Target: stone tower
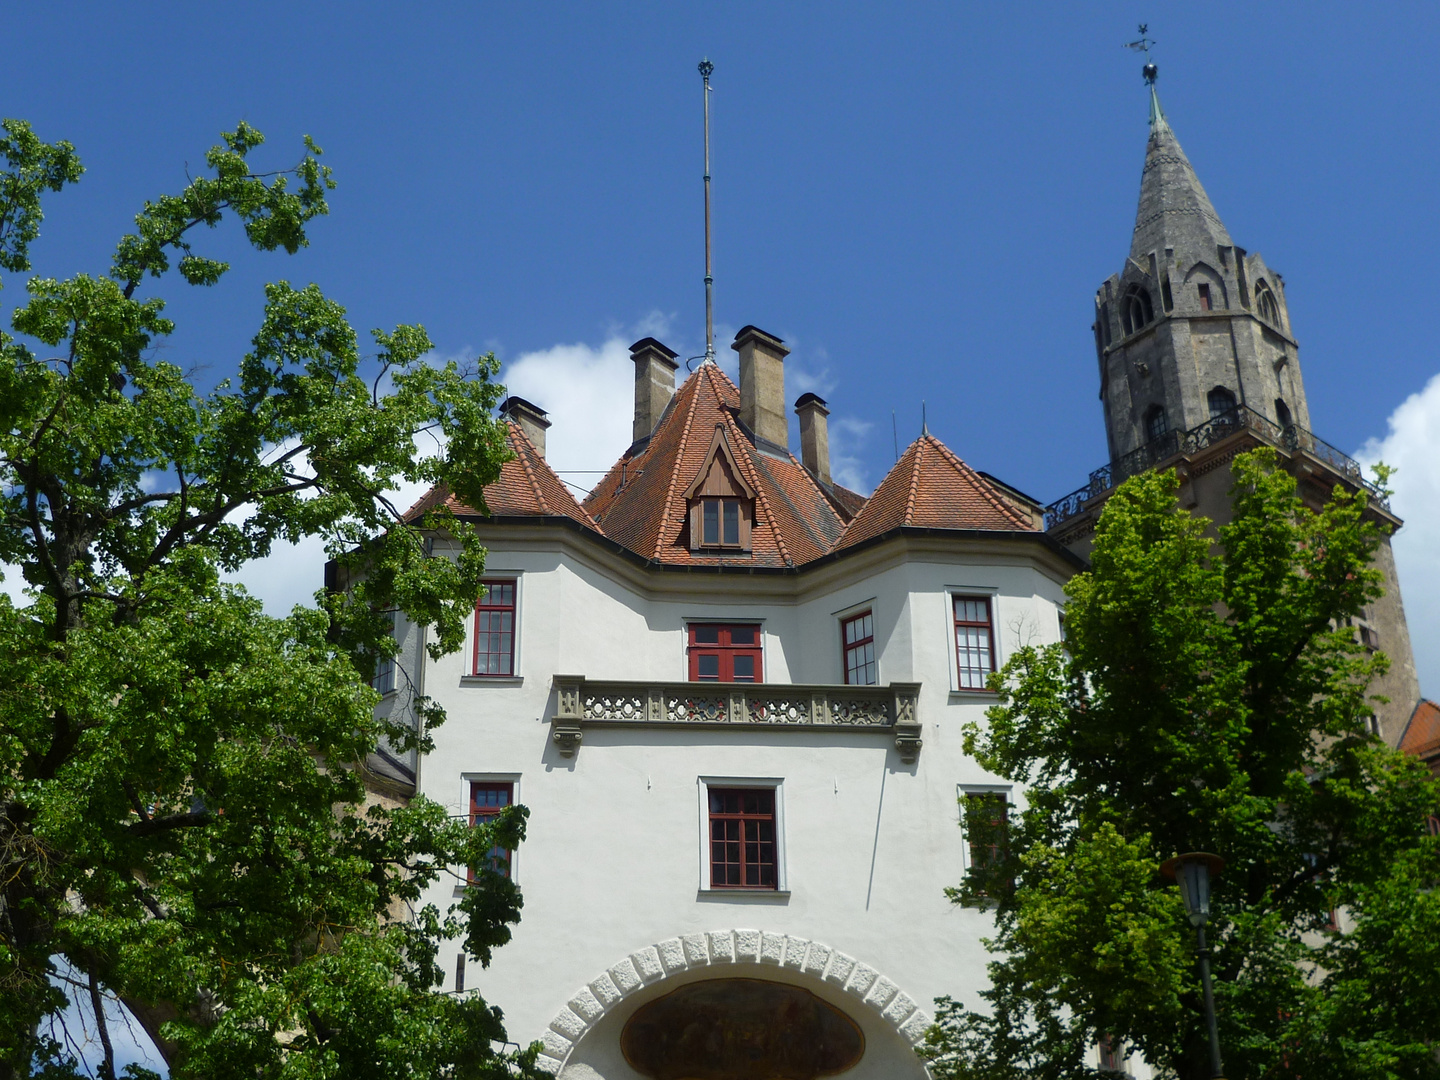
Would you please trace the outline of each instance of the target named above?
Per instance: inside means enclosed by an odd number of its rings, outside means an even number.
[[[1149,131],[1138,207],[1129,254],[1120,273],[1106,280],[1096,295],[1094,333],[1110,461],[1091,473],[1087,484],[1047,507],[1045,524],[1051,536],[1082,557],[1088,557],[1096,520],[1111,490],[1129,477],[1150,468],[1172,468],[1179,474],[1181,503],[1220,524],[1229,519],[1230,462],[1237,454],[1263,444],[1275,448],[1308,503],[1318,508],[1338,486],[1370,490],[1370,514],[1391,532],[1402,524],[1355,460],[1314,435],[1281,278],[1231,239],[1160,107],[1153,66],[1146,65],[1150,102]],[[1392,669],[1372,687],[1390,702],[1376,705],[1375,727],[1394,746],[1421,697],[1391,548],[1387,540],[1377,553],[1376,564],[1384,576],[1385,595],[1369,607],[1355,629],[1362,644],[1387,653]]]
[[[1131,249],[1120,273],[1110,277],[1096,294],[1095,334],[1110,459],[1117,462],[1168,432],[1190,430],[1241,405],[1283,427],[1311,428],[1295,340],[1291,333],[1283,282],[1262,260],[1233,243],[1161,109],[1152,74],[1149,79],[1150,128]]]

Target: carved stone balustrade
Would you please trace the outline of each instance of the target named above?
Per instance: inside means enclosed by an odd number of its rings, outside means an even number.
[[[601,681],[573,675],[556,675],[557,709],[552,725],[552,739],[563,756],[574,756],[583,738],[583,729],[588,726],[629,727],[709,727],[806,730],[867,730],[892,736],[903,763],[914,763],[922,747],[918,708],[920,683],[894,683],[884,686],[758,683]]]

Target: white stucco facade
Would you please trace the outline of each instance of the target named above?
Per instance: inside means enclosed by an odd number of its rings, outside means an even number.
[[[636,1008],[690,981],[744,976],[799,984],[848,1015],[863,1031],[866,1049],[853,1077],[924,1075],[911,1047],[922,1035],[938,994],[973,1003],[984,981],[989,914],[952,905],[942,891],[962,878],[968,853],[956,796],[965,788],[1002,791],[1019,804],[1024,796],[964,754],[961,730],[994,703],[993,694],[959,690],[952,596],[990,597],[998,665],[1022,644],[1057,641],[1064,582],[1074,567],[1039,534],[996,536],[907,529],[799,572],[692,572],[643,564],[574,530],[539,523],[480,527],[489,552],[486,575],[516,581],[515,675],[475,676],[472,647],[422,667],[419,634],[406,633],[404,661],[449,716],[417,771],[417,790],[459,815],[467,814],[472,781],[511,782],[515,801],[529,808],[528,837],[511,864],[526,901],[521,921],[488,970],[469,969],[464,984],[503,1009],[512,1039],[546,1041],[545,1067],[569,1077],[639,1078],[619,1050],[619,1033]],[[890,728],[675,723],[586,724],[579,748],[567,756],[551,735],[557,712],[556,675],[675,684],[688,678],[686,625],[700,621],[760,626],[764,684],[842,684],[841,618],[869,609],[873,616],[879,685],[917,683],[921,751],[906,764]],[[774,787],[780,887],[771,891],[710,888],[705,785]],[[444,909],[462,887],[451,881],[425,898]]]

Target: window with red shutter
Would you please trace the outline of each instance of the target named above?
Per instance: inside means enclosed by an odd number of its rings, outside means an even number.
[[[775,890],[777,886],[777,858],[775,792],[773,788],[715,788],[708,789],[711,888],[758,889]]]
[[[688,628],[689,680],[694,681],[739,682],[763,682],[760,626],[752,624],[693,623]]]
[[[512,676],[514,672],[514,639],[516,608],[516,581],[512,579],[484,580],[485,593],[476,604],[473,675],[482,676]]]
[[[483,823],[498,816],[502,810],[513,803],[514,787],[513,782],[471,782],[470,822],[472,826]],[[491,849],[484,869],[499,873],[506,877],[510,877],[511,852],[498,846]],[[475,872],[472,868],[471,873],[472,881]]]

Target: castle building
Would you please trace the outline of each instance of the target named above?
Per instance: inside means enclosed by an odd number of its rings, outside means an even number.
[[[676,353],[651,337],[635,343],[634,443],[581,504],[545,462],[546,415],[513,396],[502,405],[512,459],[486,493],[487,512],[452,506],[488,545],[487,584],[465,653],[423,666],[423,690],[448,710],[433,753],[418,764],[417,789],[460,814],[480,816],[516,800],[530,808],[529,838],[507,863],[525,893],[524,919],[489,971],[466,973],[458,956],[453,990],[477,987],[503,1010],[515,1038],[544,1038],[546,1068],[568,1077],[674,1076],[699,1054],[794,1069],[754,1075],[924,1076],[915,1051],[937,994],[973,995],[983,982],[987,913],[955,908],[943,894],[988,847],[971,845],[960,826],[960,797],[996,817],[1023,796],[963,754],[961,728],[995,702],[984,681],[1020,643],[1057,641],[1064,582],[1082,563],[1042,530],[1037,504],[969,467],[929,433],[914,441],[868,500],[829,477],[826,402],[810,393],[797,400],[802,453],[788,452],[783,341],[751,326],[738,334],[740,385],[706,362],[676,387]],[[402,628],[406,665],[423,663],[419,634]]]
[[[451,993],[477,989],[503,1009],[513,1039],[543,1039],[545,1069],[573,1080],[706,1075],[924,1077],[915,1049],[939,994],[974,1003],[985,981],[987,910],[953,906],[943,891],[994,854],[965,820],[999,821],[1026,796],[964,754],[961,731],[996,701],[985,681],[1021,645],[1059,642],[1065,581],[1083,566],[1098,511],[1117,482],[1149,466],[1177,468],[1186,504],[1224,520],[1229,459],[1250,445],[1274,445],[1310,499],[1366,483],[1355,463],[1313,435],[1281,278],[1230,239],[1151,92],[1150,136],[1131,254],[1096,296],[1095,339],[1111,460],[1083,488],[1047,508],[970,466],[928,432],[911,444],[868,499],[835,483],[829,469],[826,403],[812,393],[798,398],[799,457],[789,451],[784,342],[750,325],[738,333],[739,385],[707,361],[678,384],[677,354],[652,337],[634,343],[634,442],[582,502],[545,461],[547,417],[537,405],[511,396],[502,406],[511,458],[479,507],[450,506],[488,547],[486,586],[462,653],[429,661],[421,628],[397,625],[405,679],[391,679],[381,709],[406,711],[411,690],[432,697],[449,715],[426,759],[387,763],[394,792],[417,791],[475,821],[517,801],[530,809],[528,841],[492,868],[513,875],[525,893],[524,919],[486,972],[451,954]],[[1379,553],[1389,589],[1362,627],[1393,657],[1381,727],[1395,738],[1419,697],[1389,547]],[[443,909],[466,888],[462,871],[426,898]],[[414,517],[448,495],[434,490],[410,512]],[[1097,1048],[1096,1065],[1124,1066],[1110,1049]],[[1397,524],[1378,493],[1370,512]]]

